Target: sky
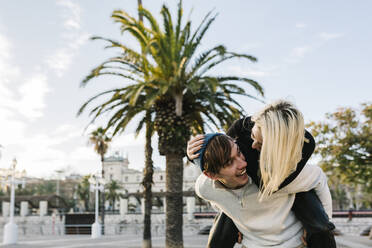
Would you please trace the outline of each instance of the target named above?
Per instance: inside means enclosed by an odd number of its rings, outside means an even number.
[[[125,85],[126,81],[108,76],[92,80],[85,88],[80,87],[81,80],[96,66],[119,51],[104,49],[105,42],[89,40],[93,36],[100,36],[117,40],[136,49],[136,43],[126,35],[121,35],[119,27],[110,17],[113,10],[122,9],[137,18],[137,0],[55,0],[20,0],[12,1],[0,0],[0,141],[1,149],[0,168],[8,168],[13,158],[18,159],[17,169],[25,169],[30,176],[49,178],[55,176],[55,170],[65,169],[69,173],[90,174],[100,169],[99,157],[88,143],[89,132],[103,123],[104,118],[89,126],[90,119],[87,113],[77,117],[78,108],[92,96],[106,90]],[[231,51],[253,55],[259,60],[255,63],[238,60],[221,65],[213,74],[246,76],[259,82],[264,88],[266,102],[284,98],[293,102],[303,113],[306,121],[325,121],[325,114],[341,107],[358,108],[362,102],[372,102],[371,64],[372,50],[372,33],[370,32],[372,1],[320,1],[270,0],[266,1],[236,0],[212,0],[206,1],[184,0],[184,19],[190,18],[195,28],[210,10],[218,15],[202,42],[199,52],[222,43]],[[117,150],[129,159],[131,168],[142,169],[144,162],[144,134],[134,137],[135,120],[123,134],[113,140],[109,153]],[[174,15],[178,1],[142,0],[144,6],[158,17],[161,6],[165,2]],[[249,115],[260,109],[264,104],[251,99],[237,98]],[[153,141],[155,166],[165,168],[165,159],[158,154],[156,136]],[[258,96],[252,88],[245,87],[248,93]]]

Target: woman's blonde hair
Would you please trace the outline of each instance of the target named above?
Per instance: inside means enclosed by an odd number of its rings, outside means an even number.
[[[263,107],[264,109],[255,114],[252,119],[260,130],[262,134],[262,143],[260,157],[260,170],[262,181],[259,198],[261,200],[269,196],[279,189],[280,184],[295,170],[298,163],[302,157],[302,150],[304,142],[304,120],[301,112],[288,101],[280,100]]]

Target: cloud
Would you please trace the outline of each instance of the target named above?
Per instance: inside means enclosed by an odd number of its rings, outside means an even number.
[[[74,161],[84,160],[97,159],[98,159],[98,156],[96,152],[95,154],[93,147],[90,147],[86,145],[84,146],[80,146],[72,152],[69,154],[69,158]]]
[[[0,33],[0,110],[0,121],[1,125],[0,134],[0,144],[4,147],[3,156],[3,161],[12,149],[8,149],[8,147],[24,141],[24,132],[27,126],[25,122],[20,120],[20,115],[18,111],[20,102],[19,99],[28,99],[26,96],[27,92],[18,92],[17,87],[21,79],[21,75],[20,70],[13,62],[11,41],[7,37]],[[10,161],[14,158],[11,156]],[[26,90],[27,87],[23,89]]]
[[[306,46],[302,46],[294,48],[291,53],[290,56],[297,58],[302,58],[304,57],[306,53],[310,52],[312,50],[312,46],[308,45],[304,45]]]
[[[241,50],[246,51],[247,51],[261,47],[262,44],[261,44],[257,42],[253,43],[248,43],[244,44],[241,48]]]
[[[51,174],[56,169],[69,163],[74,163],[74,160],[69,158],[69,149],[60,149],[64,146],[67,146],[72,143],[77,143],[81,137],[81,131],[80,127],[75,127],[71,124],[65,123],[58,126],[50,131],[40,128],[39,125],[30,127],[31,122],[43,116],[46,106],[46,97],[50,89],[48,86],[48,78],[46,74],[39,72],[34,72],[29,75],[24,75],[19,67],[17,67],[13,61],[13,49],[11,39],[0,33],[0,121],[1,125],[0,134],[0,144],[3,146],[2,151],[2,157],[0,161],[0,166],[4,168],[9,166],[13,158],[17,157],[19,169],[26,169],[29,175],[40,176]],[[88,161],[86,164],[90,166],[92,163]],[[93,155],[91,160],[96,159]]]
[[[30,119],[38,118],[43,116],[43,111],[46,107],[45,100],[47,94],[50,90],[48,86],[47,79],[46,75],[42,74],[35,74],[25,83],[19,87],[19,91],[21,96],[19,101],[17,104],[17,108],[22,115]]]
[[[81,31],[81,9],[79,5],[68,0],[62,0],[57,2],[58,5],[62,7],[61,10],[61,17],[63,21],[64,32],[60,35],[63,41],[64,46],[56,49],[54,54],[50,54],[50,55],[46,57],[45,61],[49,68],[51,68],[55,72],[58,77],[62,77],[72,64],[73,60],[79,49],[82,45],[86,43],[90,36],[90,34]]]
[[[342,33],[332,33],[322,32],[321,34],[320,32],[320,37],[325,41],[327,41],[343,37],[345,35]]]
[[[241,76],[245,77],[249,77],[260,78],[270,76],[272,73],[276,68],[277,67],[269,66],[265,66],[265,67],[261,65],[261,66],[252,65],[243,67],[244,66],[237,65],[236,66],[232,66],[228,67],[228,71],[231,71],[232,74]]]
[[[27,132],[27,126],[18,121],[19,126],[13,126],[8,132],[16,131],[16,133],[3,137],[2,129],[0,130],[1,144],[4,145],[2,162],[5,166],[9,164],[15,156],[19,163],[19,169],[26,169],[28,175],[41,177],[42,176],[50,176],[56,170],[70,165],[80,173],[86,173],[93,172],[99,168],[100,164],[98,155],[94,152],[93,148],[87,145],[86,140],[81,134],[82,128],[69,123],[65,123],[55,127],[53,131],[44,130],[32,133]],[[13,120],[12,125],[17,124]],[[3,119],[0,116],[0,121]]]
[[[133,133],[125,134],[117,137],[114,139],[111,145],[111,147],[115,148],[116,147],[126,147],[139,146],[143,147],[145,144],[145,132],[143,131],[141,131],[139,135],[136,138],[135,133]]]
[[[34,135],[26,139],[24,147],[32,148],[20,154],[20,157],[27,157],[27,165],[26,169],[29,174],[40,176],[41,172],[50,175],[57,169],[65,167],[69,165],[75,169],[80,173],[95,170],[99,165],[99,160],[93,149],[86,144],[85,139],[81,134],[81,127],[72,125],[73,124],[65,123],[56,127],[54,131],[48,132],[44,132],[40,134]],[[33,167],[32,171],[28,170]]]
[[[0,34],[0,91],[0,107],[8,107],[12,106],[13,101],[11,101],[15,94],[8,88],[17,81],[20,75],[20,71],[18,67],[12,63],[11,49],[12,51],[11,43],[4,35]]]
[[[23,134],[24,131],[26,127],[25,123],[15,118],[15,116],[14,111],[4,108],[0,108],[0,124],[1,122],[0,137],[1,137],[0,144],[4,146],[5,147],[9,144],[13,144],[23,140],[24,135]]]
[[[331,33],[323,32],[319,34],[318,33],[317,38],[312,43],[296,47],[292,49],[290,53],[288,58],[285,59],[285,62],[290,63],[296,63],[300,61],[309,53],[321,47],[331,40],[337,39],[342,37],[345,35],[342,33]]]
[[[295,26],[297,28],[301,29],[306,27],[306,24],[299,22],[300,23],[296,23]]]
[[[10,43],[6,37],[0,34],[0,56],[1,60],[0,61],[5,59],[9,59],[10,55]]]
[[[75,29],[79,30],[81,26],[81,9],[79,5],[69,0],[61,0],[57,2],[57,6],[58,5],[65,7],[65,8],[62,14],[64,19],[64,27],[67,29]]]
[[[285,63],[287,63],[291,64],[300,62],[305,56],[307,54],[314,50],[319,45],[318,43],[314,43],[314,44],[305,45],[296,47],[291,50],[288,57],[284,59]]]
[[[82,136],[83,127],[69,122],[62,123],[58,126],[50,128],[47,122],[40,124],[35,121],[44,116],[45,109],[47,108],[46,97],[51,90],[48,84],[49,74],[43,73],[42,65],[28,75],[15,63],[13,41],[0,32],[0,121],[1,125],[0,134],[0,143],[3,147],[0,168],[8,167],[15,156],[18,161],[18,169],[26,169],[29,175],[36,176],[47,176],[53,173],[56,169],[64,167],[69,164],[81,172],[96,170],[100,164],[92,148],[87,146],[86,137]],[[60,76],[71,66],[74,57],[81,47],[88,39],[89,35],[81,31],[81,22],[80,18],[81,12],[78,5],[68,1],[58,1],[58,5],[62,7],[63,26],[64,30],[61,36],[62,46],[56,49],[54,54],[51,54],[45,58],[46,65]]]
[[[74,55],[70,50],[65,48],[61,48],[56,51],[55,54],[49,56],[46,60],[48,66],[56,72],[57,76],[61,77],[63,74],[71,64],[72,63],[72,59]]]
[[[19,68],[12,63],[12,49],[11,42],[5,36],[0,34],[0,110],[0,114],[4,119],[2,123],[12,123],[18,116],[16,113],[20,114],[30,120],[43,116],[43,111],[45,107],[45,97],[49,90],[46,75],[39,73],[32,75],[29,80],[28,80],[22,84],[21,72]],[[11,129],[11,126],[7,127]]]

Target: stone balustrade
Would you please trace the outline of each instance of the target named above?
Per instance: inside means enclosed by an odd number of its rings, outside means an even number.
[[[51,215],[53,216],[15,216],[14,219],[18,227],[18,236],[32,236],[55,235],[64,235],[64,218],[59,216]],[[105,235],[112,235],[139,234],[143,233],[143,216],[141,212],[137,214],[128,214],[124,217],[120,217],[120,215],[105,215]],[[184,213],[184,234],[195,234],[204,226],[212,223],[214,219],[206,219],[189,221],[189,215]],[[165,214],[152,214],[152,234],[155,236],[160,236],[165,234]],[[0,218],[0,235],[2,235],[4,226],[7,222],[9,218]]]
[[[355,236],[359,236],[362,231],[368,227],[372,226],[372,217],[364,217],[362,218],[352,218],[354,219],[350,220],[347,218],[335,218],[331,221],[335,224],[336,227],[342,234]]]
[[[15,222],[17,223],[18,227],[19,236],[61,235],[64,235],[64,218],[56,215],[50,216],[15,216]],[[140,235],[143,231],[143,216],[141,212],[136,214],[127,214],[123,216],[117,214],[115,215],[105,215],[105,235],[122,235],[129,234]],[[333,221],[342,234],[358,236],[364,229],[372,224],[372,218],[354,218],[350,221],[346,218],[335,218]],[[210,225],[213,223],[213,219],[190,219],[190,214],[185,213],[183,222],[184,234],[187,235],[192,235],[197,233],[200,229],[206,225]],[[163,236],[165,233],[165,215],[161,213],[159,214],[152,214],[152,235],[157,236]],[[0,235],[2,235],[4,225],[8,222],[8,217],[0,218]]]

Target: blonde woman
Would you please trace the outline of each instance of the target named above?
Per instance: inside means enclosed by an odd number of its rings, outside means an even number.
[[[302,160],[302,153],[304,142],[309,143],[309,139],[305,137],[304,119],[301,112],[290,103],[284,100],[280,100],[266,106],[252,117],[253,125],[251,137],[253,141],[252,148],[256,149],[260,151],[259,165],[262,183],[260,194],[260,200],[271,195],[278,190],[282,182],[291,174],[296,171],[297,165]]]
[[[277,217],[271,214],[279,208],[288,210],[288,203],[292,208],[293,212],[308,233],[306,239],[308,247],[327,248],[336,247],[331,230],[335,227],[329,220],[327,214],[331,217],[330,195],[324,174],[318,166],[305,165],[314,150],[315,143],[310,133],[305,132],[302,114],[291,103],[284,101],[277,101],[267,106],[252,117],[248,117],[235,122],[229,130],[228,135],[234,138],[247,163],[244,169],[259,189],[257,197],[259,201],[256,205],[261,207],[257,209],[252,208],[251,211],[264,211],[262,201],[266,207],[271,220],[267,220],[267,234],[263,230],[255,238],[266,237],[271,234],[274,219],[288,218],[288,213],[279,210]],[[209,247],[233,247],[234,243],[228,237],[227,231],[236,232],[236,227],[226,219],[233,217],[233,221],[241,227],[243,223],[231,211],[227,213],[229,217],[222,214],[215,226],[223,225],[223,228],[214,228],[214,230],[225,230],[219,233],[211,233]],[[190,159],[195,159],[199,156],[195,152],[200,149],[205,139],[200,136],[189,142],[187,151]],[[250,217],[253,220],[244,220],[244,225],[248,226],[257,221],[257,213]],[[289,230],[282,230],[278,224],[277,233],[287,233],[287,238],[297,234],[293,233]],[[206,198],[210,197],[217,203],[219,198],[210,193]],[[222,173],[215,173],[214,178],[224,178]],[[203,192],[203,186],[196,185],[197,192]],[[221,170],[229,169],[230,165],[220,165]],[[208,166],[204,173],[213,177],[213,173],[208,173]],[[224,198],[219,206],[224,210]],[[204,143],[204,148],[208,155],[208,146]],[[251,225],[250,230],[242,230],[251,233],[254,229]],[[273,247],[282,247],[273,241]],[[265,215],[258,223],[265,222]],[[203,162],[207,164],[214,159],[210,159]],[[316,192],[305,192],[314,188]],[[225,208],[228,212],[231,203]],[[221,157],[221,152],[215,157]],[[240,175],[235,180],[242,179]],[[274,241],[276,237],[270,236]],[[203,157],[203,151],[199,157]],[[246,211],[242,209],[236,212]],[[323,204],[319,201],[319,197]],[[251,216],[247,213],[246,216]]]

